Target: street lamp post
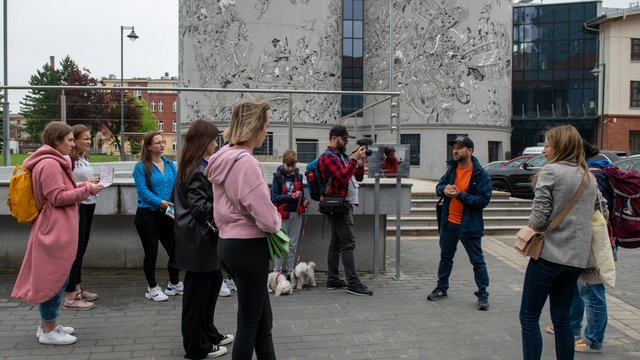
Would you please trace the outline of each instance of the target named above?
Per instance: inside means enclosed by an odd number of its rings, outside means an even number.
[[[599,145],[600,149],[603,149],[604,125],[604,115],[605,93],[606,67],[606,63],[596,63],[594,67],[591,71],[591,74],[597,78],[602,73],[600,92],[601,94],[597,99],[601,100],[598,105],[599,105],[600,113],[599,127],[600,132],[599,141]]]
[[[121,26],[121,69],[120,88],[121,97],[120,102],[121,108],[120,131],[120,161],[124,161],[125,159],[124,147],[125,143],[124,136],[125,131],[124,120],[124,95],[123,64],[123,46],[124,30],[132,30],[127,36],[131,41],[135,41],[138,37],[134,30],[134,26]]]

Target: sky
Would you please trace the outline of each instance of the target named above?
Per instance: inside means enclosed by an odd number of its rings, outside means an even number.
[[[89,69],[93,77],[98,79],[114,74],[120,78],[120,26],[134,26],[139,39],[132,43],[126,36],[130,32],[125,30],[124,47],[124,78],[141,77],[158,78],[168,72],[170,76],[178,76],[178,0],[2,0],[7,2],[8,85],[27,85],[31,75],[48,63],[50,56],[55,56],[57,65],[62,58],[68,55],[82,68]],[[10,110],[13,114],[19,112],[19,102],[26,91],[9,90]],[[604,0],[603,6],[626,8],[635,0]],[[543,0],[544,4],[569,2],[565,0]],[[0,61],[0,67],[4,67],[4,54]],[[477,0],[457,0],[460,2]],[[2,74],[2,84],[6,80]],[[253,0],[235,0],[240,1],[257,1]],[[0,15],[4,13],[0,7]]]

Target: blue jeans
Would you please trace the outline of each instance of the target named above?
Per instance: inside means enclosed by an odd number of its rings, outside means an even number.
[[[457,248],[458,240],[462,243],[468,255],[471,264],[473,264],[474,278],[479,291],[475,294],[479,297],[488,297],[487,289],[489,285],[489,277],[481,246],[481,237],[462,237],[460,234],[461,225],[447,222],[441,231],[439,244],[441,251],[438,272],[438,287],[446,292],[449,287],[449,279],[453,266],[453,260]]]
[[[582,269],[570,266],[553,263],[541,258],[537,260],[530,260],[525,274],[521,304],[519,318],[520,316],[523,356],[523,360],[540,360],[542,351],[542,338],[539,323],[540,316],[548,296],[550,303],[550,313],[555,332],[555,347],[557,359],[568,360],[574,359],[574,339],[570,324],[570,313],[573,294],[575,290],[578,277]]]
[[[45,322],[55,322],[59,314],[59,309],[63,298],[64,290],[66,286],[67,282],[66,282],[61,288],[58,293],[49,300],[43,303],[39,304],[39,309],[41,320]]]
[[[571,310],[571,327],[575,335],[580,335],[585,308],[587,312],[587,323],[584,334],[585,342],[594,349],[601,349],[607,324],[607,307],[605,295],[605,288],[603,284],[592,284],[578,283],[576,289],[573,299]]]

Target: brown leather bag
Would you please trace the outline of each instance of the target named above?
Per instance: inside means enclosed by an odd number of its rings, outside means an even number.
[[[530,257],[535,260],[539,259],[544,243],[545,232],[556,229],[562,221],[575,205],[585,190],[587,185],[590,181],[589,175],[588,173],[583,176],[583,179],[579,188],[565,207],[550,223],[546,231],[541,233],[528,226],[524,226],[516,233],[516,241],[514,247],[521,255]]]

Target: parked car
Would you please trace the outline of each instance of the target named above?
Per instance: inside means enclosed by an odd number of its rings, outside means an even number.
[[[607,160],[614,164],[622,159],[626,156],[626,153],[624,152],[608,150],[600,150],[599,154],[590,159],[591,160]]]
[[[532,147],[527,147],[523,150],[522,155],[530,154],[534,154],[535,155],[540,154],[543,152],[544,148],[543,146],[530,146]]]
[[[503,161],[496,161],[490,162],[484,165],[483,164],[483,169],[488,170],[486,169],[491,169],[499,167],[503,165],[506,161],[502,160]]]
[[[520,165],[526,161],[538,155],[534,154],[526,154],[514,158],[500,165],[502,167],[512,167],[516,168],[520,167]]]
[[[526,161],[519,167],[502,167],[486,170],[491,177],[493,190],[508,192],[514,197],[529,198],[533,198],[534,193],[531,183],[531,177],[539,171],[547,162],[545,156],[541,154]]]
[[[631,169],[633,169],[640,170],[640,154],[636,155],[630,156],[619,161],[614,163],[614,165],[618,166],[621,170],[627,171]]]

